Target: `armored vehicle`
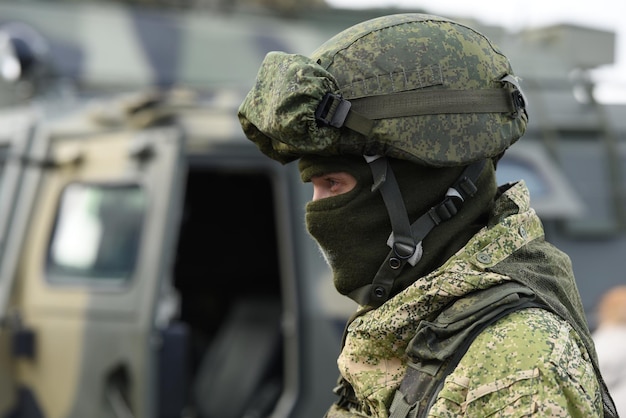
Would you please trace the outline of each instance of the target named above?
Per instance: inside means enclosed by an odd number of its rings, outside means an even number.
[[[266,52],[273,50],[307,54],[333,34],[358,21],[403,9],[351,11],[319,7],[300,10],[288,1],[283,9],[236,8],[223,4],[147,4],[24,1],[0,3],[0,67],[5,80],[0,86],[0,417],[56,418],[115,417],[320,417],[335,399],[336,365],[344,323],[356,305],[335,293],[328,268],[304,228],[303,208],[313,192],[300,182],[295,164],[282,166],[266,158],[244,137],[235,114]],[[571,255],[591,324],[596,300],[611,285],[625,281],[621,261],[626,253],[626,106],[595,103],[589,77],[569,78],[572,70],[586,71],[613,61],[613,33],[563,25],[513,35],[497,27],[483,27],[508,53],[523,80],[530,105],[530,130],[505,156],[499,167],[502,182],[523,178],[530,186],[536,209],[544,220],[549,239]],[[586,44],[583,63],[574,49]]]

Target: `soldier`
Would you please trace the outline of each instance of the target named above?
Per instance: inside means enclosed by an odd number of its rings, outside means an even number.
[[[420,14],[397,14],[373,19],[348,28],[321,45],[310,57],[271,51],[261,65],[255,85],[238,109],[244,134],[271,158],[285,164],[298,159],[302,180],[313,184],[313,199],[306,206],[306,225],[332,269],[335,288],[358,303],[359,307],[347,324],[339,364],[338,401],[328,409],[327,417],[504,416],[616,416],[615,408],[602,379],[568,256],[544,240],[543,226],[529,203],[529,192],[523,181],[496,186],[495,168],[504,151],[524,134],[528,119],[525,99],[507,58],[486,37],[467,26],[442,17]]]

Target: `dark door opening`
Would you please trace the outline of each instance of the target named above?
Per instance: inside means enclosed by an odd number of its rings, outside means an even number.
[[[181,227],[174,268],[174,284],[180,295],[180,320],[187,324],[189,331],[189,385],[190,401],[199,418],[209,418],[217,413],[223,418],[242,416],[252,410],[257,411],[257,416],[269,413],[280,395],[283,381],[282,345],[280,328],[282,307],[276,224],[271,175],[258,171],[224,171],[203,167],[191,167],[187,180]]]

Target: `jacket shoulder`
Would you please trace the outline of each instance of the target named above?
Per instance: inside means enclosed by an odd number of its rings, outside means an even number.
[[[469,416],[489,416],[496,413],[502,417],[526,416],[522,411],[530,415],[561,417],[576,416],[594,417],[602,415],[602,401],[592,362],[578,334],[568,323],[549,311],[538,308],[530,308],[511,313],[488,327],[478,335],[452,374],[448,376],[430,413],[435,416],[452,412]]]

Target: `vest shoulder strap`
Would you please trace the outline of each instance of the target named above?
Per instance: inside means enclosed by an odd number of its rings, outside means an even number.
[[[399,388],[396,392],[390,408],[389,418],[412,418],[425,417],[430,409],[442,387],[445,379],[456,367],[475,339],[482,331],[500,319],[513,312],[523,309],[534,307],[551,310],[548,306],[535,299],[529,299],[519,303],[513,303],[492,315],[487,315],[473,327],[470,332],[465,335],[460,345],[456,348],[451,356],[444,360],[432,359],[426,362],[409,362],[405,375]]]

